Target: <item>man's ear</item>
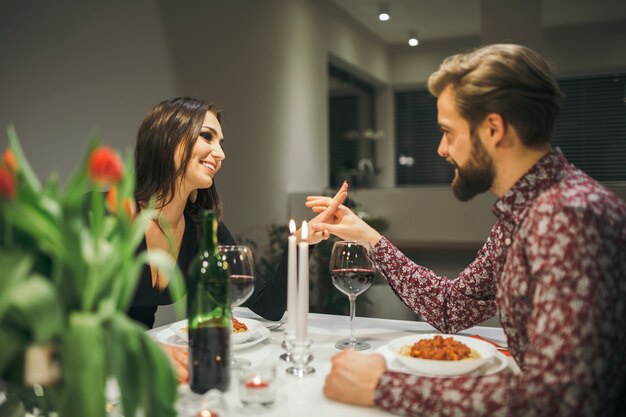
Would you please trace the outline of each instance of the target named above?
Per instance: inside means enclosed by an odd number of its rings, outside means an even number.
[[[484,130],[487,134],[488,139],[493,147],[498,147],[506,144],[507,136],[507,124],[502,115],[495,113],[489,113],[485,118],[484,123],[483,121]]]

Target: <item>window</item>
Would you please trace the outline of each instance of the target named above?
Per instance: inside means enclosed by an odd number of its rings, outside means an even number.
[[[559,84],[565,96],[561,110],[556,122],[552,144],[561,148],[569,161],[600,182],[610,183],[626,181],[626,73],[561,80]],[[437,123],[436,100],[425,90],[398,92],[395,95],[396,133],[396,185],[448,185],[453,177],[453,168],[436,154],[441,135]]]
[[[351,74],[332,66],[329,69],[329,93],[330,183],[331,188],[338,188],[344,180],[348,180],[351,186],[358,187],[368,187],[372,185],[376,171],[375,112],[375,92],[373,87]]]
[[[569,161],[597,180],[603,182],[615,182],[626,181],[626,74],[563,80],[559,84],[565,96],[559,117],[557,118],[553,140],[554,145],[560,147]]]

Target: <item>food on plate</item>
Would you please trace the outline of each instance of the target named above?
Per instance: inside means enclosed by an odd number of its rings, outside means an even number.
[[[401,354],[412,357],[421,359],[442,360],[459,361],[459,360],[479,358],[480,356],[476,351],[471,349],[463,343],[455,340],[451,337],[446,338],[437,335],[432,338],[426,339],[422,339],[411,345],[403,345],[400,350]]]
[[[235,318],[233,316],[233,333],[240,333],[248,331],[248,327],[243,323],[239,321]]]
[[[247,325],[239,321],[235,318],[233,316],[233,324],[232,329],[233,327],[233,333],[242,333],[248,331],[248,329]],[[188,327],[182,327],[180,330],[185,333],[188,333]]]

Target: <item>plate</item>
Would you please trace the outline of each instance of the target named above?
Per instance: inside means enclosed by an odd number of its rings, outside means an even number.
[[[188,335],[180,330],[183,327],[187,327],[187,321],[184,320],[173,324],[157,333],[155,337],[158,342],[164,344],[181,348],[188,350]],[[266,339],[270,336],[270,331],[262,325],[258,325],[254,330],[246,332],[246,337],[243,342],[238,343],[232,342],[232,350],[234,351],[246,349],[255,345]],[[186,338],[184,339],[175,332],[177,328],[180,333],[184,334]],[[237,319],[243,322],[251,319]]]
[[[237,318],[237,320],[246,325],[248,328],[247,332],[232,333],[231,338],[233,345],[236,345],[244,343],[250,339],[255,331],[260,327],[263,327],[260,321],[244,318]],[[172,332],[186,343],[188,342],[188,332],[184,330],[188,327],[188,322],[186,319],[174,323],[169,326]]]
[[[473,371],[463,375],[459,375],[447,376],[427,374],[416,371],[404,365],[385,345],[377,350],[377,352],[384,356],[387,362],[388,370],[413,374],[413,375],[441,378],[454,378],[460,376],[484,376],[497,373],[509,367],[510,361],[505,355],[498,351],[493,357],[486,361],[479,367]]]
[[[433,376],[453,376],[466,375],[471,372],[476,370],[492,359],[496,355],[497,351],[494,346],[481,340],[459,335],[433,334],[419,334],[398,338],[388,343],[387,347],[389,350],[402,365],[418,373]],[[478,353],[479,358],[456,361],[448,360],[434,360],[414,358],[400,353],[401,346],[412,345],[419,340],[432,338],[435,336],[441,336],[445,338],[452,338],[456,341],[463,343]]]

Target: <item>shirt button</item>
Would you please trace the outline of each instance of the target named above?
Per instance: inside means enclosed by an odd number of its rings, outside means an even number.
[[[511,239],[507,237],[504,242],[506,246],[510,246],[511,244]]]

